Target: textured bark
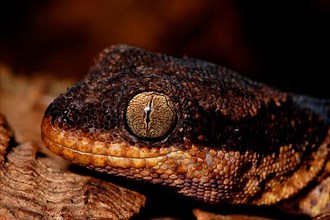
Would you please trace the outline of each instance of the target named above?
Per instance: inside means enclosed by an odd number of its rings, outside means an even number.
[[[4,160],[6,150],[9,145],[10,140],[13,136],[13,133],[6,120],[6,119],[3,114],[0,113],[0,163],[2,164]]]
[[[29,142],[8,148],[12,134],[3,116],[0,115],[0,213],[1,219],[108,219],[127,219],[139,212],[140,208],[145,204],[145,197],[140,194],[101,180],[90,177],[77,174],[66,170],[62,170],[56,166],[52,160],[39,152],[38,144],[33,142]]]

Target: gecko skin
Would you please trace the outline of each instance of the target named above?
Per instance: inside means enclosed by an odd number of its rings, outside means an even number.
[[[117,45],[106,49],[99,54],[89,72],[83,79],[53,101],[47,109],[42,122],[42,138],[47,147],[56,154],[74,163],[99,171],[111,174],[168,186],[180,193],[210,203],[241,203],[263,205],[273,204],[294,196],[317,179],[326,180],[325,187],[329,189],[330,107],[330,100],[321,100],[279,91],[263,84],[252,81],[230,70],[211,63],[185,57],[179,58],[149,52],[124,45]],[[328,194],[323,203],[329,204]]]

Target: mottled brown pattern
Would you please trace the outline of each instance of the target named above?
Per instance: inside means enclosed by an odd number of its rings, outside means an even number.
[[[322,173],[329,156],[329,101],[300,96],[282,92],[262,84],[254,82],[228,69],[206,62],[189,58],[178,58],[149,52],[123,45],[109,47],[100,53],[93,66],[83,80],[58,97],[46,110],[42,125],[43,140],[48,148],[57,154],[73,162],[99,171],[134,179],[147,181],[172,187],[180,193],[209,203],[232,203],[273,204],[293,196],[303,189]],[[136,95],[147,91],[155,91],[169,97],[172,101],[176,114],[176,124],[171,132],[159,139],[150,140],[134,135],[128,127],[125,114],[129,101]]]

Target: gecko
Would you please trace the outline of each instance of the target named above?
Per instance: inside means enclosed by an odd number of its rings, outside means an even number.
[[[316,190],[321,195],[306,201],[302,212],[312,216],[319,214],[315,206],[323,205],[323,210],[329,210],[330,166],[329,162],[330,134],[330,100],[314,98],[281,91],[265,84],[253,81],[227,68],[208,62],[187,57],[175,57],[147,51],[126,45],[113,45],[99,53],[86,76],[53,101],[46,110],[41,124],[42,138],[46,146],[54,153],[75,164],[81,165],[97,171],[126,178],[144,181],[168,187],[179,193],[203,202],[213,204],[240,204],[273,205],[297,196],[308,187]],[[322,188],[317,188],[317,184],[322,184]]]

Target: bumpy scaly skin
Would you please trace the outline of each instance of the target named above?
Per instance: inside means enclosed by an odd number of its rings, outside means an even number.
[[[55,153],[75,163],[103,172],[172,187],[180,193],[208,202],[272,204],[295,195],[324,171],[329,158],[330,133],[329,128],[329,110],[324,106],[330,103],[281,92],[243,77],[227,69],[210,63],[188,58],[177,58],[149,52],[123,45],[109,47],[101,53],[85,78],[56,99],[47,109],[42,124],[42,137],[47,147]],[[145,140],[136,136],[129,130],[125,116],[127,106],[132,97],[144,91],[154,91],[164,94],[172,100],[177,115],[174,127],[169,134],[159,140]]]

